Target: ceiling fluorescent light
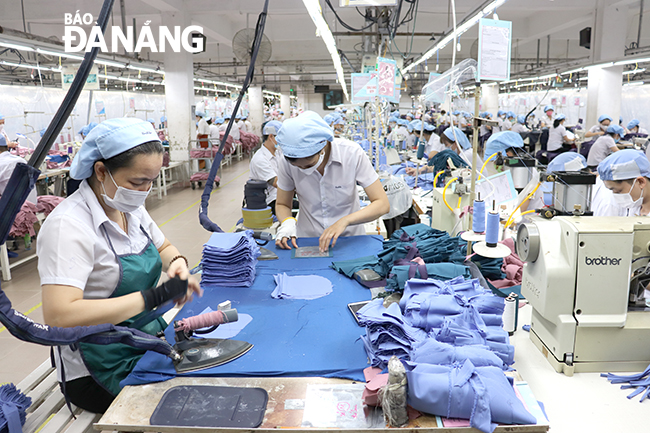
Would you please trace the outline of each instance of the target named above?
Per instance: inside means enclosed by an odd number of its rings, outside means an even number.
[[[36,50],[32,47],[24,45],[11,43],[11,42],[0,41],[0,46],[2,46],[8,48],[26,51],[30,51],[32,52]]]
[[[100,58],[96,58],[94,62],[94,63],[108,66],[120,68],[124,68],[126,65],[125,63],[121,63],[116,61],[106,60]]]
[[[129,64],[127,67],[129,69],[154,73],[160,74],[164,75],[164,71],[156,69],[145,67],[142,66]]]
[[[646,68],[639,68],[641,69],[637,69],[628,71],[624,71],[623,74],[623,75],[627,75],[639,73],[647,71],[646,70]]]
[[[340,56],[336,47],[335,40],[327,24],[322,15],[319,0],[302,0],[312,20],[316,26],[317,31],[317,35],[321,37],[331,55],[338,78],[338,80],[341,85],[346,98],[348,101],[350,99],[348,93]]]
[[[5,61],[0,61],[0,64],[12,67],[16,67],[28,69],[34,69],[48,71],[56,72],[60,72],[62,71],[58,68],[49,67],[33,65],[29,64],[23,64]]]
[[[56,57],[60,57],[83,61],[84,57],[83,56],[75,55],[62,52],[49,51],[49,50],[44,49],[40,48],[36,48],[37,53]]]

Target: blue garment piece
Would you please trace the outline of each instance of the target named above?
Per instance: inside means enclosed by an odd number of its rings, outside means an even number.
[[[290,276],[285,273],[273,275],[276,283],[276,288],[270,295],[276,299],[295,299],[310,300],[317,299],[332,293],[332,284],[327,278],[316,275],[308,275]]]
[[[467,266],[459,265],[452,263],[431,263],[426,265],[426,267],[428,278],[443,280],[449,280],[459,276],[470,279],[471,275]],[[403,290],[405,283],[409,278],[410,266],[394,266],[387,280],[386,291]],[[423,278],[418,268],[415,273],[415,278]]]
[[[428,165],[434,168],[433,172],[437,173],[448,168],[448,159],[450,159],[456,168],[469,167],[469,166],[457,153],[450,149],[446,149],[439,152],[435,155],[428,161]],[[440,177],[444,179],[445,174],[442,174]]]
[[[32,398],[28,397],[15,387],[14,383],[11,383],[0,386],[0,432],[17,433],[22,433],[22,427],[26,421],[26,412],[32,402]]]
[[[424,173],[418,175],[417,186],[421,189],[426,191],[434,189],[433,182],[435,175],[434,173]],[[411,188],[414,188],[416,183],[415,176],[406,176],[405,179],[406,184]]]
[[[202,278],[202,284],[208,284],[224,286],[239,286],[250,287],[255,279],[257,259],[261,254],[259,247],[253,238],[251,229],[243,232],[229,233],[213,233],[209,240],[204,246],[201,264],[203,269]]]
[[[477,345],[469,346],[461,346],[457,347],[450,344],[444,343],[431,338],[428,338],[414,348],[410,355],[410,360],[415,363],[421,363],[443,365],[461,364],[468,359],[476,366],[491,366],[500,368],[505,370],[509,367],[486,346]]]
[[[406,174],[406,168],[409,167],[416,167],[416,165],[412,162],[408,161],[400,164],[396,164],[391,166],[392,170],[392,174],[397,176],[401,174]]]
[[[629,389],[634,388],[633,392],[626,397],[630,400],[641,393],[640,403],[650,396],[650,365],[642,372],[637,374],[627,375],[621,375],[610,373],[601,373],[601,377],[604,377],[613,384],[628,384],[621,386],[621,389]]]
[[[420,411],[450,418],[460,418],[469,419],[472,427],[490,433],[496,428],[496,423],[511,424],[537,424],[536,418],[528,412],[517,396],[511,383],[500,368],[491,366],[477,367],[469,359],[460,364],[446,366],[427,364],[406,363],[408,385],[408,402],[411,407]]]
[[[353,278],[355,272],[364,269],[371,269],[380,274],[382,268],[376,255],[374,256],[367,256],[345,261],[334,261],[330,266],[338,272],[343,274],[350,278]]]

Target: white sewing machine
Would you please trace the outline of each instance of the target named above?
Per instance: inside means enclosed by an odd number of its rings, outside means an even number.
[[[523,272],[522,293],[533,307],[530,337],[555,369],[568,375],[579,372],[643,371],[650,362],[650,312],[629,310],[630,280],[634,271],[647,265],[650,257],[650,220],[646,217],[584,217],[562,216],[547,220],[536,217],[533,222],[521,225],[517,233],[517,253],[525,263]]]

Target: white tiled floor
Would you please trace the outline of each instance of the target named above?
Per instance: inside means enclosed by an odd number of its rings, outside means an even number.
[[[167,237],[188,259],[192,267],[199,262],[203,244],[211,234],[202,228],[198,220],[198,210],[202,189],[193,190],[188,187],[175,186],[160,200],[153,193],[147,200],[146,206],[153,219],[157,222]],[[223,168],[221,175],[221,186],[213,191],[210,202],[209,217],[225,231],[230,231],[241,217],[241,206],[243,195],[243,187],[248,178],[249,159],[245,159]],[[10,382],[17,383],[49,357],[49,348],[19,341],[4,328],[0,326],[0,384]],[[29,312],[29,317],[37,322],[43,323],[40,284],[37,269],[37,259],[12,269],[12,281],[2,281],[2,289],[12,302],[14,308],[23,313]]]

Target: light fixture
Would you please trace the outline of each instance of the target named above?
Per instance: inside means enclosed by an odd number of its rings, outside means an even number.
[[[637,69],[628,71],[624,71],[623,74],[624,75],[629,75],[644,72],[646,71],[646,68],[641,68]]]
[[[402,73],[406,73],[413,68],[428,59],[451,42],[475,25],[484,17],[491,13],[494,13],[496,9],[508,0],[495,0],[473,16],[466,20],[457,27],[455,32],[453,31],[448,34],[416,61],[403,70]]]
[[[622,86],[636,86],[643,85],[644,83],[644,81],[634,81],[627,83]]]
[[[6,61],[0,61],[0,64],[7,66],[14,67],[16,67],[28,69],[34,69],[48,71],[57,72],[61,72],[61,68],[57,68],[41,66],[34,65],[22,63],[17,63]]]
[[[154,73],[160,74],[164,75],[164,71],[157,69],[150,68],[146,67],[141,67],[143,66],[129,64],[127,67],[129,69]]]
[[[0,46],[2,46],[8,48],[32,52],[36,50],[33,47],[17,44],[12,43],[3,41],[0,41]]]
[[[347,100],[349,100],[349,96],[344,75],[340,56],[336,47],[335,40],[327,24],[322,15],[320,4],[318,0],[302,0],[312,20],[316,26],[316,34],[321,37],[331,55],[338,78],[338,81],[341,85],[344,93]],[[506,1],[504,0],[496,0],[499,1]]]
[[[123,68],[127,65],[125,63],[121,63],[116,61],[107,60],[97,57],[94,62],[95,63],[113,67],[122,68]]]
[[[36,48],[36,52],[40,54],[52,56],[59,57],[67,58],[77,60],[82,60],[85,58],[82,56],[76,55],[63,52],[57,52],[44,49],[40,48]]]

